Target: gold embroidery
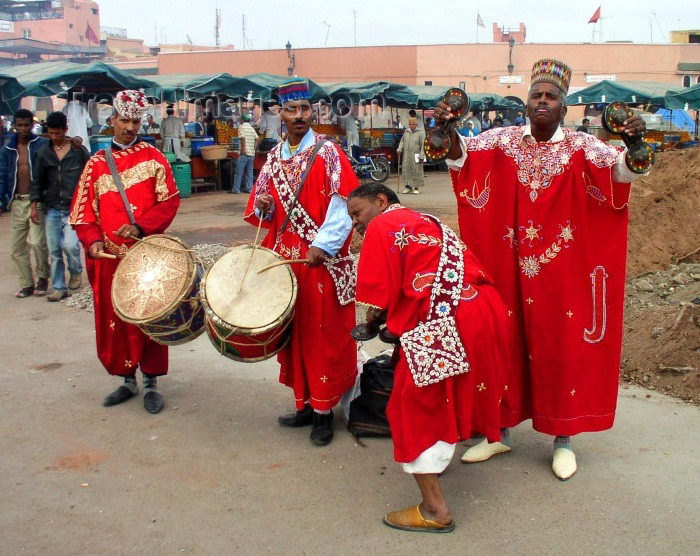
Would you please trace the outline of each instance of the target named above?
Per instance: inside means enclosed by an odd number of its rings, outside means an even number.
[[[80,179],[77,187],[78,191],[76,195],[76,201],[73,206],[69,221],[72,224],[84,224],[84,214],[85,206],[88,201],[88,193],[90,185],[90,181],[93,168],[93,161],[92,159],[87,162]]]
[[[124,170],[119,172],[126,191],[131,187],[149,179],[154,176],[156,180],[155,188],[158,200],[161,201],[166,199],[168,195],[167,185],[165,181],[165,173],[163,165],[155,160],[146,160]],[[119,192],[110,173],[107,173],[100,176],[94,183],[95,195],[100,196],[108,192]]]

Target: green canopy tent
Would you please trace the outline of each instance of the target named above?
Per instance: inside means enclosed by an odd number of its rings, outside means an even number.
[[[443,86],[408,85],[404,91],[399,91],[395,92],[391,90],[386,93],[387,99],[391,102],[396,102],[399,107],[413,107],[426,110],[435,108],[438,102],[442,101],[445,94],[451,87]],[[521,105],[509,99],[493,93],[467,93],[470,101],[470,111],[485,111],[515,109],[523,108]]]
[[[103,95],[107,98],[112,94],[122,89],[131,88],[138,89],[151,86],[153,82],[148,80],[136,77],[113,66],[99,62],[94,62],[87,64],[61,61],[57,62],[43,62],[5,68],[4,72],[18,81],[24,88],[11,101],[18,105],[21,98],[25,96],[46,97],[57,95],[64,96],[69,92],[78,91],[97,96]]]
[[[684,110],[692,109],[696,111],[695,120],[695,136],[697,140],[700,124],[700,83],[690,88],[684,88],[678,92],[673,92],[669,91],[666,95],[665,100],[665,104],[666,108]]]
[[[226,73],[219,74],[170,74],[153,76],[154,86],[146,89],[147,96],[159,99],[164,102],[169,102],[173,103],[179,100],[191,101],[214,96],[226,96],[234,98],[245,97],[252,92],[253,98],[269,98],[269,89],[245,77],[236,77]]]
[[[48,87],[42,84],[41,81],[51,76],[61,72],[71,70],[77,67],[85,67],[85,65],[72,62],[59,61],[57,62],[43,62],[32,64],[21,65],[3,68],[4,73],[17,79],[25,89],[16,96],[27,96],[44,97],[51,96],[56,93]]]
[[[282,76],[266,73],[257,73],[244,76],[243,78],[248,80],[261,89],[268,89],[268,94],[257,97],[254,93],[254,98],[261,98],[263,101],[269,99],[273,94],[276,96],[279,87],[291,78],[287,76]],[[307,79],[311,96],[311,102],[315,103],[322,99],[327,97],[326,91],[320,85],[309,79]]]
[[[328,97],[332,99],[341,96],[346,96],[355,103],[374,99],[382,95],[386,97],[388,92],[392,92],[392,96],[396,98],[405,98],[401,96],[404,94],[406,99],[412,99],[414,95],[408,91],[407,86],[383,81],[376,82],[357,83],[349,82],[341,82],[323,83],[319,85],[325,90]]]
[[[40,83],[51,90],[56,94],[63,92],[77,91],[94,94],[112,94],[124,89],[144,89],[152,86],[154,81],[135,76],[103,62],[96,61],[89,64],[75,64],[79,67],[62,69],[42,79]]]
[[[628,104],[635,105],[648,104],[660,106],[664,106],[667,92],[680,92],[684,87],[675,85],[653,82],[631,81],[612,81],[604,80],[567,96],[567,105],[582,105],[622,101]]]
[[[665,107],[671,109],[676,109],[685,110],[692,109],[700,112],[700,83],[690,88],[683,88],[679,91],[668,91],[665,97]]]
[[[0,72],[0,113],[6,115],[14,113],[19,107],[19,101],[25,89],[18,81],[15,77]]]

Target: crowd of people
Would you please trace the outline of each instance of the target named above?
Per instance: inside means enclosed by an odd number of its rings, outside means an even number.
[[[383,522],[394,529],[444,533],[456,527],[439,481],[460,442],[480,434],[484,438],[461,456],[463,463],[478,463],[515,449],[511,428],[529,419],[534,429],[553,438],[552,472],[566,481],[578,470],[571,436],[611,428],[614,421],[621,347],[628,204],[632,174],[623,153],[585,132],[562,129],[571,70],[560,61],[548,59],[535,62],[526,107],[511,126],[494,119],[489,129],[467,125],[468,134],[452,130],[448,163],[460,226],[455,232],[434,217],[402,206],[396,193],[378,183],[360,185],[344,150],[310,128],[314,117],[307,81],[295,77],[279,88],[279,104],[267,105],[255,128],[245,112],[241,126],[241,157],[251,157],[261,133],[273,145],[254,184],[245,162],[233,190],[250,193],[243,220],[267,231],[260,244],[292,263],[299,289],[290,340],[278,354],[280,382],[292,390],[295,410],[277,418],[280,427],[311,427],[310,443],[323,447],[333,439],[333,409],[357,379],[357,347],[350,333],[356,323],[355,301],[368,306],[368,323],[385,326],[389,337],[398,339],[393,352],[394,385],[387,409],[396,459],[415,480],[422,498],[419,504],[384,515]],[[105,406],[119,405],[138,394],[136,371],[143,373],[144,408],[158,414],[165,405],[156,380],[168,372],[168,349],[116,315],[109,290],[120,259],[138,239],[167,230],[181,203],[169,164],[160,151],[138,138],[147,102],[139,91],[121,91],[114,100],[112,145],[90,157],[79,139],[70,138],[65,114],[53,113],[46,120],[48,139],[32,133],[33,113],[20,109],[13,118],[16,133],[0,152],[0,197],[12,210],[12,257],[19,279],[18,298],[45,294],[51,278],[53,302],[80,286],[82,268],[78,243],[84,248],[87,274],[94,293],[97,354],[106,371],[124,382],[103,400]],[[423,184],[424,134],[413,112],[400,142],[405,193],[416,193]],[[433,113],[437,126],[449,123],[455,115],[441,102]],[[364,238],[356,267],[349,248],[352,229]],[[643,134],[645,122],[633,115],[624,124],[624,134]],[[174,151],[181,130],[170,132]],[[29,259],[35,257],[36,281]]]

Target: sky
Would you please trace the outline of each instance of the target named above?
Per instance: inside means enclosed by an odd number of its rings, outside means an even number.
[[[700,28],[700,0],[639,0],[631,1],[569,0],[465,1],[449,0],[442,2],[399,0],[310,0],[297,2],[272,0],[242,2],[229,0],[97,0],[100,7],[102,26],[126,28],[129,37],[144,39],[146,44],[163,43],[186,43],[188,34],[194,44],[215,46],[215,17],[217,6],[221,11],[220,45],[233,45],[237,49],[280,49],[289,41],[294,48],[428,44],[492,42],[492,25],[517,29],[521,21],[526,27],[526,43],[626,41],[661,44],[669,42],[669,31]],[[587,23],[600,5],[602,18],[597,25]],[[486,27],[477,27],[477,11]],[[245,20],[245,45],[243,39],[243,16]]]

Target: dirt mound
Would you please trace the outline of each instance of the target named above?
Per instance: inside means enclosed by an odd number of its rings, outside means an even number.
[[[621,371],[622,380],[654,389],[696,404],[700,404],[700,264],[698,249],[700,245],[700,148],[659,153],[654,167],[649,176],[637,179],[633,185],[630,203],[630,219],[628,253],[628,277],[625,318],[625,330]]]
[[[621,371],[621,377],[624,382],[633,383],[700,405],[700,264],[673,265],[666,270],[648,273],[641,277],[628,281],[625,311],[625,330]]]
[[[655,165],[649,176],[638,178],[633,184],[630,202],[630,219],[628,253],[628,277],[634,277],[648,271],[664,269],[700,247],[700,148],[688,149],[658,153]],[[693,258],[686,259],[685,262],[698,262],[700,259],[696,253]]]

